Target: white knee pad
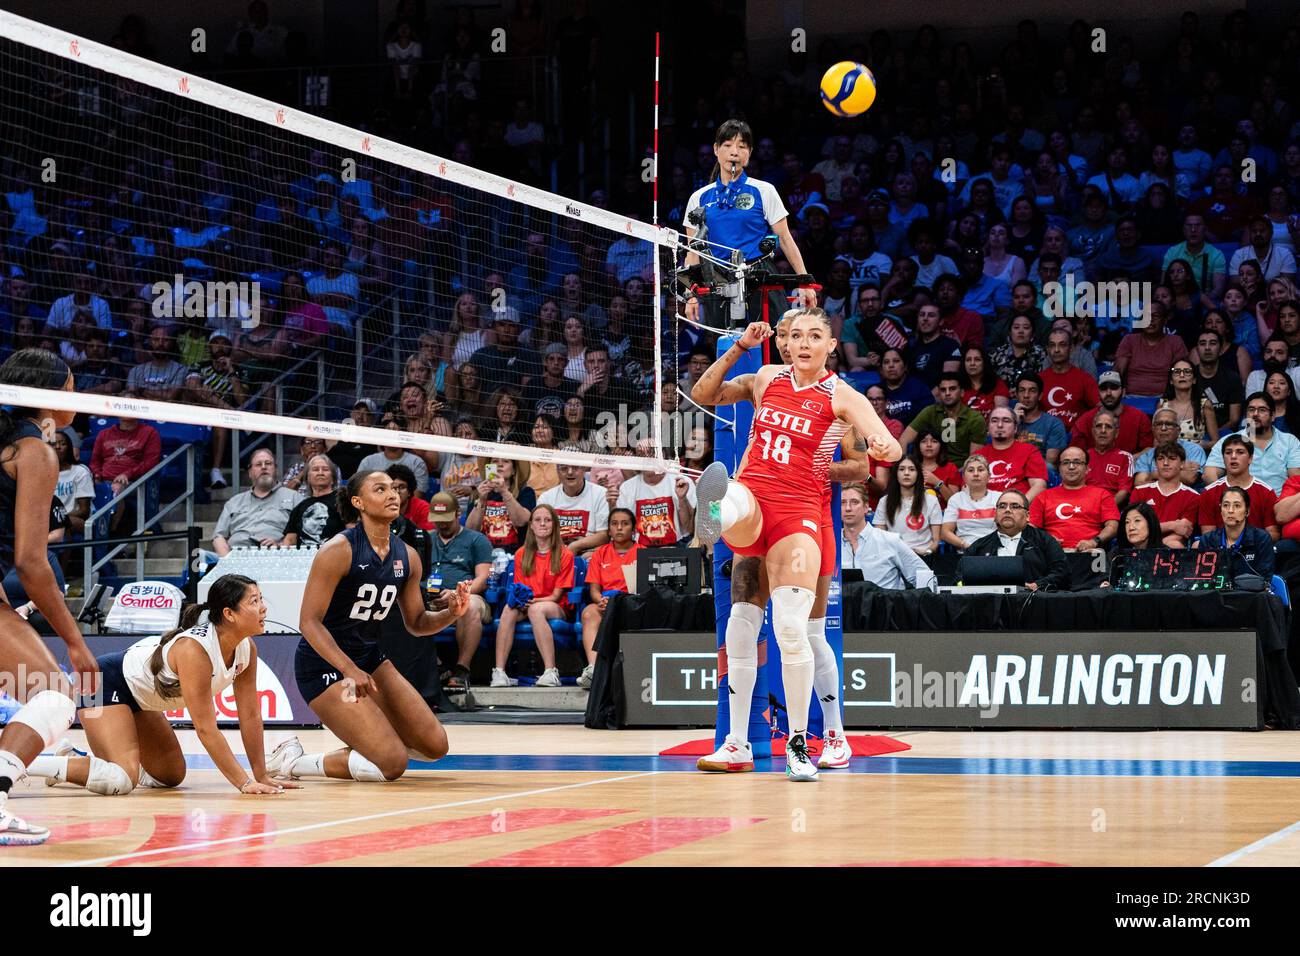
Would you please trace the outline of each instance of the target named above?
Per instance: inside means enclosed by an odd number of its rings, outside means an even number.
[[[49,748],[69,729],[75,717],[76,707],[72,699],[65,695],[51,690],[45,690],[36,694],[10,719],[10,723],[18,723],[25,724],[41,737],[44,748]]]
[[[92,756],[86,785],[86,789],[97,794],[110,796],[129,794],[136,786],[124,768],[117,764]]]
[[[808,621],[816,595],[812,589],[789,586],[783,586],[772,590],[773,630],[783,660],[792,664],[813,661],[813,656],[808,637]]]
[[[140,770],[139,781],[138,786],[142,788],[159,789],[173,789],[175,785],[165,784],[160,782],[151,776],[142,766]]]
[[[348,762],[348,770],[354,780],[368,782],[388,782],[378,767],[363,756],[357,750],[352,750],[349,755]]]
[[[757,667],[757,654],[758,636],[762,626],[764,613],[762,609],[754,605],[745,603],[737,603],[732,606],[725,632],[725,645],[729,662],[750,663]]]

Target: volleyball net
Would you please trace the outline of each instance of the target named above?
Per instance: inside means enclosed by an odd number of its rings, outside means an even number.
[[[629,468],[677,467],[663,456],[685,444],[676,409],[663,409],[664,383],[676,380],[678,340],[662,319],[678,246],[678,233],[541,189],[525,180],[480,169],[464,143],[444,158],[0,10],[0,120],[6,133],[0,165],[8,214],[2,261],[15,324],[13,345],[47,347],[70,360],[78,393],[0,388],[0,402],[110,417],[123,415],[269,434],[302,435],[471,455]],[[553,448],[532,446],[526,437],[539,411],[561,425]],[[409,380],[425,386],[424,409],[402,408],[401,389]],[[563,452],[566,418],[581,422],[582,452]],[[370,427],[350,418],[359,399],[370,399],[379,413]],[[640,445],[648,454],[613,454]]]

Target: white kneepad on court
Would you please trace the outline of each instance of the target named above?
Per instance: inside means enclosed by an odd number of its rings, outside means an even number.
[[[783,660],[793,663],[812,660],[812,650],[808,638],[808,623],[815,598],[813,589],[790,586],[773,588],[771,596],[774,634]]]

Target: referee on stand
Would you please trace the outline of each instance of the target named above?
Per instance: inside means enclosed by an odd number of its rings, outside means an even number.
[[[739,250],[745,262],[753,262],[761,257],[760,243],[769,234],[777,235],[781,251],[795,274],[806,274],[804,262],[788,226],[788,213],[775,187],[768,182],[748,178],[744,171],[752,154],[753,135],[749,125],[741,120],[729,119],[718,127],[713,148],[716,159],[713,181],[694,192],[687,203],[685,229],[688,241],[697,235],[702,213],[710,255],[723,262],[730,262],[733,250]],[[817,304],[817,291],[809,287],[798,287],[798,306],[814,308]],[[686,318],[699,322],[699,299],[692,295],[686,302]],[[687,254],[685,264],[688,268],[700,262],[699,255],[693,251]],[[790,306],[783,301],[775,314],[779,317]],[[720,311],[726,304],[710,296]]]

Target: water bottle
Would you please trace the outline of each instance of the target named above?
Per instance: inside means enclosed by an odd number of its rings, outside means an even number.
[[[503,549],[497,548],[493,550],[493,557],[492,568],[489,580],[489,587],[495,589],[500,588],[504,580],[504,575],[510,559],[509,555]]]

